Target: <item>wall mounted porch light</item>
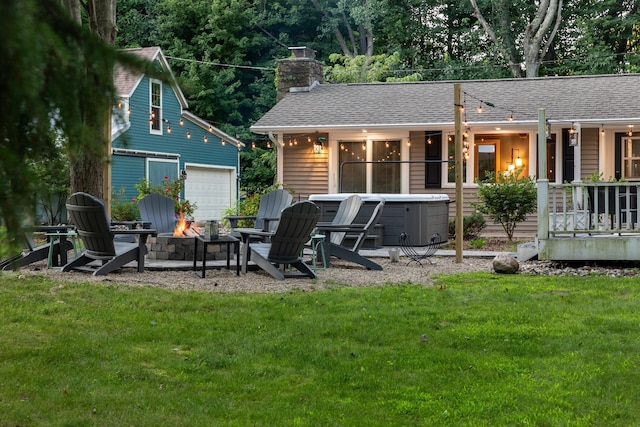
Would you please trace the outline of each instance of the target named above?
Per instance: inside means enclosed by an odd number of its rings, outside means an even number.
[[[326,142],[326,138],[322,137],[317,137],[313,145],[313,153],[317,155],[319,155],[323,153],[323,142]]]
[[[572,123],[572,128],[569,129],[569,145],[571,146],[575,146],[579,145],[580,123]]]

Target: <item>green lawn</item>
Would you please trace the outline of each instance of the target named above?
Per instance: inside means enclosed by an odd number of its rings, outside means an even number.
[[[217,294],[112,285],[58,283],[36,278],[21,279],[12,274],[0,276],[0,426],[117,426],[248,426],[389,426],[439,425],[470,426],[523,425],[550,426],[635,425],[640,409],[640,287],[637,279],[507,276],[480,273],[441,277],[434,289],[414,285],[277,294]]]

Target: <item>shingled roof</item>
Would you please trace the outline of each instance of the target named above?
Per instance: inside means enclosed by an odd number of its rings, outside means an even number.
[[[613,75],[462,81],[411,82],[406,83],[322,84],[314,86],[310,91],[290,93],[254,124],[250,129],[257,133],[294,131],[304,129],[391,128],[395,127],[412,128],[439,125],[454,125],[454,83],[461,83],[469,123],[496,125],[538,122],[538,109],[544,108],[549,121],[576,121],[603,124],[620,122],[629,123],[640,123],[640,74]],[[494,104],[493,109],[485,104],[482,113],[475,112],[482,101]],[[513,122],[508,120],[512,114]]]
[[[114,72],[114,85],[118,96],[126,98],[131,96],[142,79],[144,74],[140,72],[130,70],[120,65],[116,65]],[[144,60],[153,61],[158,60],[161,64],[164,70],[169,72],[173,76],[173,74],[168,63],[161,50],[157,45],[153,47],[123,49],[123,51],[137,56]],[[172,86],[174,91],[180,102],[183,109],[189,108],[184,95],[178,86],[177,82],[172,78],[173,81]]]

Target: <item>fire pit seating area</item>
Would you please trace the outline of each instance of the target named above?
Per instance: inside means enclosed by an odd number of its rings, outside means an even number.
[[[182,214],[177,221],[173,202],[171,198],[158,194],[149,194],[137,202],[142,220],[150,222],[152,227],[159,231],[157,235],[147,239],[148,259],[153,260],[192,261],[194,256],[195,242],[195,237],[203,232],[203,225],[197,222],[186,220]],[[226,260],[226,248],[219,245],[207,245],[207,260]],[[195,260],[201,261],[203,257],[203,248],[200,246]]]

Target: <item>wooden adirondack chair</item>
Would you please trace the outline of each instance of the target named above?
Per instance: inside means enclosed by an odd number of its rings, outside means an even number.
[[[152,228],[156,230],[158,234],[173,234],[176,224],[174,201],[170,198],[160,194],[149,194],[139,200],[138,205],[139,210],[142,220],[150,222]]]
[[[75,269],[90,271],[95,275],[105,275],[120,268],[131,261],[137,261],[138,271],[144,272],[144,257],[147,252],[145,243],[148,236],[157,232],[153,229],[138,229],[116,230],[111,226],[104,201],[86,193],[79,192],[71,195],[67,201],[66,205],[70,220],[76,227],[77,232],[84,245],[85,250],[81,255],[63,267],[63,271],[69,271]],[[122,242],[115,239],[116,234],[139,235],[138,243]],[[96,268],[92,268],[86,265],[98,259],[103,264]]]
[[[324,248],[324,254],[327,266],[329,266],[331,256],[358,264],[373,270],[383,270],[380,265],[360,255],[359,251],[364,243],[368,234],[377,223],[382,213],[384,206],[384,200],[379,200],[366,224],[338,224],[318,225],[317,230],[326,236]],[[357,236],[355,243],[351,247],[343,245],[344,237],[344,233]],[[343,238],[339,243],[335,243],[332,237],[333,233],[339,233],[343,234]]]
[[[230,221],[233,235],[238,236],[242,230],[246,235],[249,231],[266,232],[274,232],[278,226],[278,222],[283,209],[291,205],[293,197],[287,190],[280,189],[269,192],[260,198],[260,203],[257,215],[253,216],[227,216],[226,219]],[[254,228],[238,228],[237,225],[239,220],[254,220]]]
[[[305,264],[300,255],[305,244],[308,240],[320,216],[320,210],[314,203],[307,201],[302,201],[289,206],[282,211],[280,220],[277,228],[271,237],[270,242],[262,242],[248,243],[243,262],[243,271],[246,271],[249,252],[253,262],[262,269],[278,280],[283,280],[287,277],[302,277],[317,278],[315,272]],[[287,266],[292,266],[300,272],[294,274],[285,272]]]

